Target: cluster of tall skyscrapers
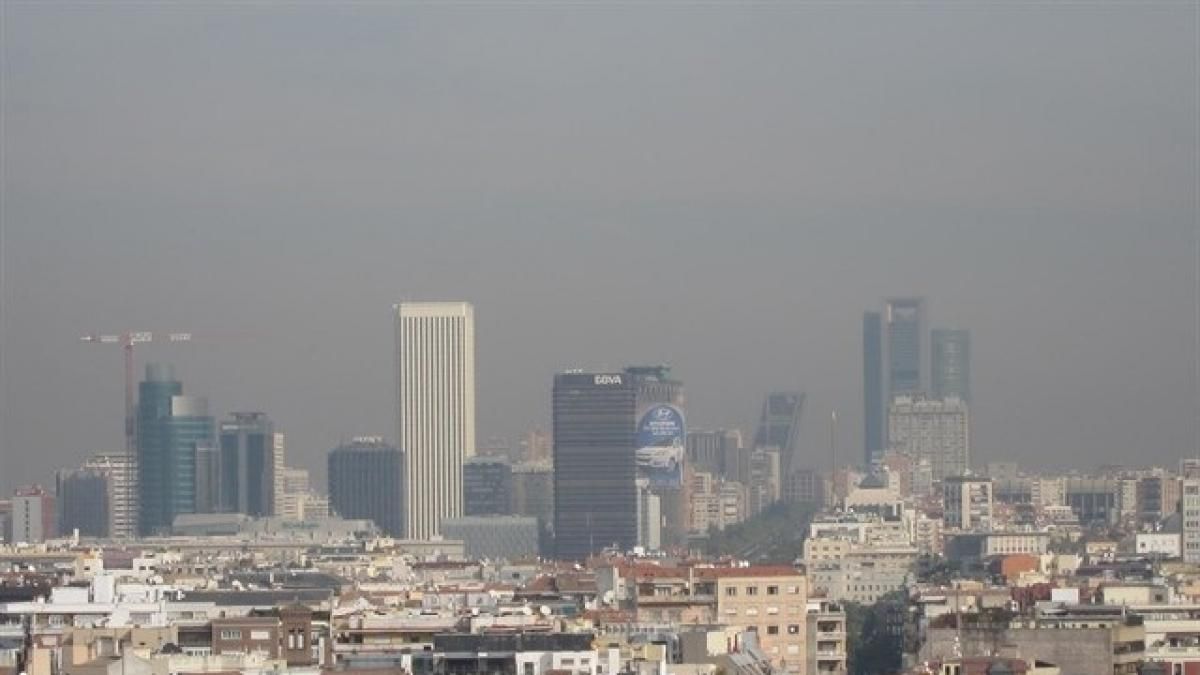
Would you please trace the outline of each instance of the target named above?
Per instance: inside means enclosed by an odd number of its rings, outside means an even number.
[[[535,518],[543,536],[553,532],[555,553],[565,559],[579,559],[604,548],[658,547],[681,544],[690,531],[727,520],[726,512],[754,513],[777,500],[818,501],[824,484],[818,452],[801,453],[800,426],[806,394],[783,390],[766,396],[752,444],[744,447],[737,431],[703,432],[686,427],[684,386],[665,366],[633,366],[620,370],[559,372],[552,382],[553,453],[541,437],[528,441],[531,463],[512,466],[496,456],[476,457],[474,308],[466,302],[406,302],[394,306],[395,437],[391,444],[381,436],[359,436],[328,453],[329,510],[345,518],[372,520],[385,534],[423,540],[443,533],[443,524],[468,518],[503,514]],[[187,395],[169,367],[151,364],[138,390],[135,459],[116,454],[96,457],[79,470],[60,473],[59,510],[93,534],[120,536],[168,532],[182,515],[232,512],[260,518],[299,510],[282,496],[307,489],[307,474],[284,466],[284,437],[262,412],[234,412],[218,424],[203,398]],[[969,459],[970,339],[966,330],[937,329],[926,335],[925,302],[919,298],[893,298],[863,317],[864,463],[871,467],[895,452],[926,468],[931,481],[966,472]],[[99,524],[93,503],[105,491],[107,522]]]
[[[862,333],[863,344],[864,464],[871,466],[881,461],[888,451],[902,452],[915,461],[929,463],[936,480],[965,471],[969,463],[968,406],[970,402],[970,336],[966,329],[935,329],[926,336],[926,307],[923,298],[907,297],[885,299],[882,310],[864,312]]]

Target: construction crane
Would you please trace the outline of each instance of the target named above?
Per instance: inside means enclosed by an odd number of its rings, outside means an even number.
[[[132,486],[134,482],[133,474],[136,460],[135,381],[134,346],[139,343],[155,342],[154,333],[146,331],[129,331],[119,334],[91,334],[82,336],[79,340],[90,343],[121,346],[124,354],[125,418],[125,437],[126,469],[128,473],[125,482],[127,492],[126,496],[126,509],[132,509],[133,505]],[[166,333],[166,343],[189,342],[192,337],[191,333],[182,332]],[[135,516],[131,511],[126,515],[131,527]]]

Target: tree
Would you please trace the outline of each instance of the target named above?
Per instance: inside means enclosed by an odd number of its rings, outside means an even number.
[[[901,590],[883,596],[873,605],[850,603],[845,604],[847,633],[848,669],[852,675],[881,675],[901,670],[905,631],[905,620],[907,609],[907,594]]]

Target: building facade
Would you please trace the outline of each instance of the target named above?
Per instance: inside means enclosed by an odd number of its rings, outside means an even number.
[[[275,432],[273,422],[262,412],[233,412],[230,419],[221,422],[220,427],[218,498],[218,511],[244,514],[254,518],[275,515],[276,469]]]
[[[902,395],[910,395],[925,391],[922,370],[924,358],[923,340],[925,320],[924,299],[909,297],[905,298],[892,298],[885,301],[883,316],[884,341],[886,356],[887,391],[890,399]]]
[[[941,399],[956,397],[969,404],[970,400],[970,338],[969,331],[960,329],[936,329],[931,332],[931,389],[933,397]]]
[[[106,479],[108,492],[107,531],[109,536],[120,539],[130,538],[137,535],[138,498],[136,465],[126,453],[102,453],[94,456],[85,462],[83,469],[102,473]]]
[[[686,457],[688,466],[696,470],[705,472],[729,480],[741,481],[744,477],[746,460],[743,446],[741,433],[736,430],[719,429],[712,431],[689,430],[687,434]]]
[[[623,372],[567,372],[556,375],[553,388],[555,535],[559,558],[578,559],[612,546],[624,551],[652,538],[653,529],[645,515],[656,506],[661,512],[662,534],[680,541],[687,532],[688,504],[682,482],[684,456],[683,385],[670,377],[669,369],[663,366],[627,367]],[[644,487],[639,493],[638,480]]]
[[[463,463],[475,454],[475,343],[473,306],[466,302],[422,303],[400,303],[395,306],[395,335],[397,410],[397,442],[404,451],[405,475],[409,480],[406,492],[406,533],[409,538],[426,539],[438,534],[441,519],[463,515]]]
[[[886,408],[884,397],[882,315],[878,312],[864,312],[862,333],[863,351],[863,394],[864,416],[864,465],[869,466],[881,456],[886,449]]]
[[[214,419],[208,414],[207,401],[199,397],[184,396],[182,384],[168,366],[149,364],[146,369],[146,379],[139,386],[137,422],[139,531],[144,535],[168,531],[177,515],[203,512],[212,502],[213,471],[216,453],[214,427]]]
[[[405,453],[383,441],[382,437],[360,437],[329,452],[328,460],[328,479],[329,509],[344,519],[370,519],[388,536],[402,538],[406,536],[405,527],[406,488]]]
[[[1182,535],[1182,556],[1185,563],[1194,564],[1200,563],[1200,478],[1184,478],[1183,482],[1181,499],[1183,520]]]
[[[553,389],[554,493],[555,540],[558,557],[565,559],[582,559],[594,552],[614,545],[626,551],[637,544],[637,470],[633,433],[635,422],[637,390],[632,378],[621,372],[611,373],[561,373],[555,376]]]
[[[56,473],[56,500],[58,508],[58,531],[65,534],[70,534],[77,531],[81,537],[103,538],[109,536],[110,515],[109,488],[109,479],[103,472],[92,469],[81,468],[72,470],[62,470]]]
[[[993,527],[993,481],[989,478],[966,476],[948,476],[943,483],[944,524],[946,529],[959,530],[988,531]]]
[[[960,399],[952,398],[942,400],[919,397],[898,396],[889,407],[888,424],[888,433],[891,449],[906,455],[915,463],[928,462],[934,481],[940,481],[949,476],[963,475],[970,466],[969,419],[967,407]]]
[[[20,487],[13,492],[12,507],[11,540],[18,543],[39,543],[57,536],[56,525],[56,505],[54,496],[39,485]]]
[[[471,516],[507,515],[512,513],[512,468],[508,461],[502,457],[477,457],[465,461],[463,469],[464,499],[464,515]]]

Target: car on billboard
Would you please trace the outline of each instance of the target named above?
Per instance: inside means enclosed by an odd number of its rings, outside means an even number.
[[[655,445],[645,446],[638,449],[637,462],[640,467],[674,472],[679,465],[683,451],[681,440],[677,438],[664,439]]]
[[[636,443],[637,447],[636,456],[639,473],[656,485],[669,486],[677,486],[681,483],[685,433],[682,412],[676,407],[664,404],[655,406],[645,411],[638,426]]]

